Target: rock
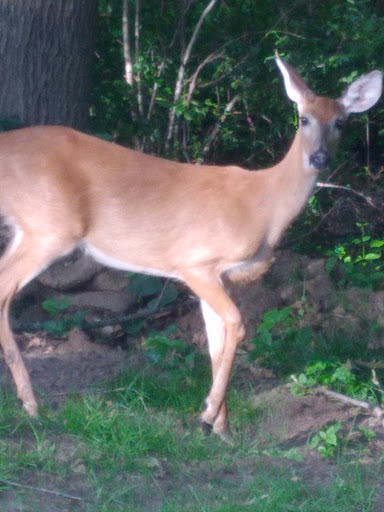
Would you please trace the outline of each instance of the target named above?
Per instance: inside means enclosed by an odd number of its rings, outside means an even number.
[[[280,288],[279,292],[279,296],[284,306],[290,305],[299,299],[300,299],[301,295],[302,295],[303,289],[302,283],[297,283],[295,284],[289,284],[284,286]]]
[[[82,330],[78,328],[73,328],[70,332],[66,341],[62,343],[56,348],[55,353],[78,352],[86,353],[91,352],[96,352],[101,351],[102,353],[105,349],[100,347],[96,344],[92,343],[89,338]]]
[[[340,306],[337,306],[326,315],[322,315],[321,327],[324,332],[328,331],[332,333],[340,331],[343,332],[351,332],[356,333],[360,332],[361,328],[360,321],[359,317],[353,313],[350,313]]]
[[[320,258],[322,259],[310,260],[306,267],[307,278],[310,279],[318,278],[320,276],[324,276],[324,275],[328,277],[328,275],[325,270],[325,263],[324,259]]]
[[[81,311],[104,311],[116,314],[120,314],[126,311],[136,303],[136,296],[135,296],[129,292],[109,291],[85,291],[83,292],[76,292],[64,297],[67,297],[69,301],[69,308],[73,307]]]
[[[40,283],[44,286],[62,291],[66,291],[78,288],[92,279],[103,267],[103,266],[96,262],[82,251],[81,250],[77,250],[69,256],[56,262],[52,265],[37,278]]]
[[[331,281],[329,277],[326,274],[322,276],[318,276],[315,278],[310,280],[305,283],[305,294],[308,301],[315,304],[318,303],[322,309],[327,309],[334,303],[335,299],[335,290]]]
[[[376,316],[376,320],[379,325],[383,327],[384,327],[384,291],[381,290],[374,293],[374,301],[372,305],[372,310],[373,312]]]
[[[331,307],[334,303],[335,289],[330,277],[325,270],[325,263],[324,259],[317,259],[315,260],[310,260],[305,267],[305,274],[307,279],[304,284],[305,288],[305,293],[310,301],[310,302],[319,304],[324,309]]]
[[[94,277],[90,285],[90,289],[95,290],[100,290],[121,291],[126,290],[129,280],[127,276],[127,272],[119,270],[108,268],[104,268]]]
[[[234,286],[231,290],[231,296],[241,312],[246,329],[248,338],[253,338],[255,329],[253,328],[260,323],[265,312],[271,309],[275,309],[281,307],[281,302],[278,293],[266,286],[260,281],[256,281],[251,284]]]
[[[277,251],[275,254],[275,260],[269,271],[265,276],[265,280],[271,287],[276,288],[289,284],[293,280],[297,279],[298,272],[300,270],[303,258],[300,258],[291,251]]]
[[[357,309],[362,312],[367,319],[384,327],[384,291],[381,290],[376,292],[368,290],[353,288],[346,291],[346,297],[350,309],[355,310]]]

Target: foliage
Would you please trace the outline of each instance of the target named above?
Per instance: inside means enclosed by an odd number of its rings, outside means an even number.
[[[191,343],[187,343],[172,336],[175,328],[171,326],[163,333],[156,332],[149,334],[144,343],[144,347],[146,355],[151,363],[159,363],[163,368],[172,369],[179,371],[183,368],[191,368],[194,366],[196,357],[196,351]]]
[[[380,389],[371,381],[372,376],[369,371],[370,364],[365,365],[361,361],[375,359],[374,368],[380,368],[381,354],[377,349],[372,353],[368,348],[370,338],[379,327],[374,324],[368,333],[355,332],[353,337],[348,327],[341,326],[328,332],[324,329],[318,331],[306,325],[311,321],[311,312],[309,308],[302,308],[298,310],[291,307],[286,307],[279,310],[270,310],[265,313],[254,338],[250,342],[254,347],[249,354],[251,360],[264,367],[272,369],[276,375],[284,377],[292,377],[294,381],[291,385],[291,390],[294,394],[303,395],[309,393],[318,386],[324,386],[341,393],[360,400],[367,400],[374,404],[382,402],[383,398]],[[380,374],[379,381],[382,376],[382,371],[377,369]]]
[[[366,222],[360,222],[356,224],[360,231],[360,236],[353,239],[346,243],[337,245],[332,251],[328,251],[328,259],[326,263],[326,270],[330,274],[339,260],[342,264],[342,277],[340,284],[351,284],[374,288],[381,285],[384,281],[384,262],[382,248],[384,245],[384,237],[373,239],[366,229],[370,225]]]
[[[72,328],[81,326],[82,325],[87,314],[85,311],[78,311],[69,315],[64,313],[68,312],[69,304],[69,298],[64,298],[60,300],[50,299],[45,300],[42,304],[43,309],[49,313],[51,320],[43,323],[43,329],[50,334],[57,336],[65,336]]]
[[[257,329],[255,338],[251,339],[251,344],[255,346],[250,353],[250,358],[268,367],[272,367],[288,373],[294,372],[297,367],[304,363],[307,359],[312,336],[312,330],[310,326],[298,327],[295,323],[300,313],[295,313],[292,308],[289,306],[279,310],[270,310],[265,313],[262,321]],[[295,354],[295,359],[292,358],[292,354]]]
[[[319,385],[331,388],[336,391],[361,400],[368,400],[373,403],[377,403],[379,393],[377,389],[363,372],[352,371],[351,363],[348,361],[344,363],[335,358],[334,361],[317,361],[308,365],[303,372],[298,375],[291,387],[291,391],[295,394],[300,395],[310,392],[312,388]]]
[[[338,434],[341,426],[340,421],[336,423],[331,425],[327,428],[321,431],[312,438],[309,444],[309,449],[316,449],[320,453],[322,457],[326,458],[333,457],[338,446],[340,442]]]
[[[384,37],[380,29],[383,9],[379,1],[358,0],[344,1],[316,0],[310,3],[299,0],[283,5],[275,0],[269,3],[248,1],[217,2],[200,27],[188,58],[186,50],[208,1],[200,0],[188,3],[147,1],[137,11],[138,1],[128,1],[128,25],[133,78],[131,86],[124,78],[123,38],[120,0],[101,0],[95,64],[92,117],[94,129],[102,133],[113,133],[115,137],[147,152],[164,154],[170,115],[174,111],[177,120],[171,143],[174,157],[181,160],[231,162],[253,167],[272,163],[284,150],[288,133],[292,133],[292,108],[284,97],[281,83],[272,60],[275,48],[295,64],[315,88],[326,94],[340,94],[340,85],[349,83],[361,72],[381,65],[380,58]],[[182,66],[184,71],[180,97],[174,92]],[[356,132],[364,121],[356,120],[352,137],[363,137]],[[380,110],[376,110],[374,123],[378,123]]]
[[[22,126],[21,120],[16,116],[11,116],[13,117],[1,118],[0,119],[0,133],[10,130],[21,128]]]
[[[144,298],[148,301],[146,305],[151,308],[163,307],[174,302],[178,296],[177,290],[174,284],[168,280],[165,281],[161,278],[155,276],[139,274],[132,274],[129,281],[128,290],[135,294],[138,298],[139,302],[142,302]]]

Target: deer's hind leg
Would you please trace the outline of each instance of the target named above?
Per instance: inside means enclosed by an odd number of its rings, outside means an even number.
[[[0,248],[3,252],[0,258],[0,343],[6,363],[11,373],[16,386],[17,394],[29,416],[37,416],[37,403],[33,391],[29,375],[10,327],[9,318],[10,305],[15,294],[27,283],[44,269],[56,258],[69,252],[72,248],[69,241],[60,240],[56,235],[40,237],[25,233],[22,229],[12,224],[4,217],[0,216]]]

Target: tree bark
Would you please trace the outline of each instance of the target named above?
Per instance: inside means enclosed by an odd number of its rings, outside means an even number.
[[[97,0],[0,0],[0,65],[2,80],[0,91],[0,121],[15,117],[22,125],[51,124],[60,124],[67,125],[80,129],[85,129],[88,123],[91,80],[91,63],[97,7]]]

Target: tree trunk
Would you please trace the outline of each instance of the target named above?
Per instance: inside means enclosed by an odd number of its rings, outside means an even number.
[[[86,128],[89,116],[89,102],[91,82],[91,62],[97,7],[97,0],[0,0],[0,67],[1,71],[0,104],[0,123],[15,117],[22,125],[51,124],[62,124],[82,129]]]

